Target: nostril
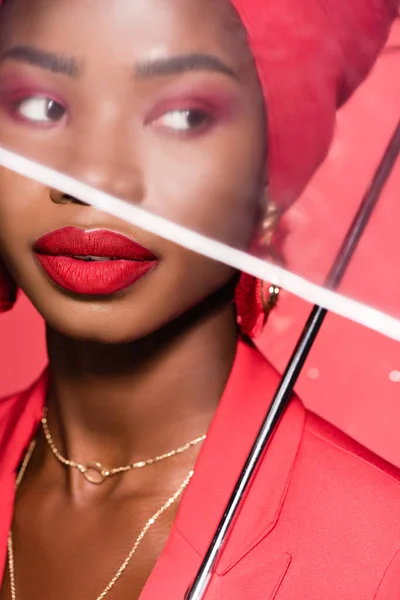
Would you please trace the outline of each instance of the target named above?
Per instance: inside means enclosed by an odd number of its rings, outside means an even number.
[[[87,203],[72,196],[65,194],[64,197],[65,198],[65,202],[69,202],[81,205],[87,206]]]
[[[71,195],[63,193],[58,190],[51,190],[50,193],[51,200],[56,204],[64,204],[73,203],[82,205],[86,205],[86,203],[78,199]]]

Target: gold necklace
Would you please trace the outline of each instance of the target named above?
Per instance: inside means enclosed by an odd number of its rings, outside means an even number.
[[[45,408],[43,413],[42,422],[43,431],[48,444],[55,457],[63,464],[71,468],[76,468],[84,477],[88,482],[97,485],[102,484],[108,477],[128,471],[145,467],[183,453],[202,442],[206,439],[206,435],[196,438],[172,451],[145,460],[114,468],[107,468],[98,462],[90,462],[85,464],[70,460],[64,457],[57,448],[49,430],[47,418],[47,409]]]
[[[192,470],[188,475],[173,495],[163,504],[161,508],[150,517],[136,539],[135,542],[127,556],[114,576],[96,600],[103,600],[115,585],[128,566],[130,562],[137,550],[141,542],[149,530],[155,523],[163,513],[175,503],[186,489],[194,473]],[[12,600],[17,600],[15,578],[15,571],[14,548],[12,531],[10,531],[8,539],[8,560],[11,596]],[[32,441],[26,454],[16,481],[17,490],[22,480],[36,445],[36,441]]]

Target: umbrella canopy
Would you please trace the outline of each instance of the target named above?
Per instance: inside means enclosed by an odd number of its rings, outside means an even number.
[[[298,384],[298,392],[308,406],[390,461],[400,466],[400,451],[396,424],[400,415],[399,395],[400,369],[398,344],[338,317],[329,315],[310,355]],[[396,22],[386,48],[369,78],[339,115],[337,135],[327,161],[299,201],[299,212],[304,204],[306,214],[312,204],[317,211],[321,197],[326,200],[326,211],[320,211],[321,227],[326,228],[327,244],[337,245],[336,231],[327,225],[339,212],[344,220],[350,219],[355,209],[356,199],[367,186],[398,118],[400,98],[400,84],[397,76],[400,58],[400,23]],[[398,200],[400,185],[400,164],[396,164],[372,221],[348,271],[348,282],[354,277],[355,285],[362,285],[371,296],[384,294],[393,305],[400,305],[400,277],[397,261],[396,247],[398,234],[396,228],[400,218],[400,206]],[[279,370],[283,370],[309,311],[307,304],[283,292],[278,308],[273,312],[260,341],[261,347]],[[301,233],[302,239],[290,239],[286,251],[295,252],[300,245],[306,253],[311,251],[307,241],[313,234],[313,225],[309,229],[305,226]],[[377,258],[381,258],[381,268],[374,268]],[[340,346],[340,352],[333,351]]]

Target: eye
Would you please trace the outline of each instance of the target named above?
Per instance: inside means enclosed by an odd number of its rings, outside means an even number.
[[[188,133],[192,131],[208,125],[212,122],[212,116],[204,110],[200,109],[182,109],[178,110],[173,110],[166,112],[160,117],[154,120],[152,124],[157,127],[169,129],[179,133]]]
[[[39,124],[58,123],[65,114],[65,108],[58,102],[50,98],[42,96],[34,96],[20,100],[15,106],[15,111],[26,120]]]

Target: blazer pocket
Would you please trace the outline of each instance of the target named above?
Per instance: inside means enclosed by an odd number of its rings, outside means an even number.
[[[274,600],[289,568],[292,556],[288,553],[284,553],[280,555],[273,555],[263,556],[262,549],[262,543],[258,548],[253,550],[239,561],[236,565],[223,575],[214,575],[206,595],[205,600]]]

